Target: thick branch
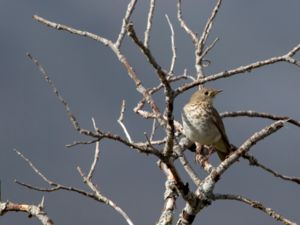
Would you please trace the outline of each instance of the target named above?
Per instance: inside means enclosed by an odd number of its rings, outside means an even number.
[[[231,165],[242,155],[243,155],[249,151],[251,147],[268,136],[274,133],[284,126],[285,121],[287,120],[279,120],[264,128],[258,132],[255,133],[249,138],[233,153],[226,159],[216,168],[216,172],[220,175],[226,171],[229,167]]]
[[[215,184],[219,179],[222,174],[235,162],[243,155],[247,153],[253,145],[262,140],[268,136],[272,134],[284,126],[285,121],[281,120],[275,122],[259,131],[255,133],[249,138],[235,151],[220,164],[217,168],[213,169],[209,176],[206,177],[203,183],[202,190],[203,191],[207,193],[211,192],[213,189]],[[198,189],[199,192],[202,189]]]
[[[43,210],[44,206],[43,205],[43,200],[42,203],[38,205],[30,205],[22,203],[4,202],[0,202],[0,216],[3,216],[5,213],[10,212],[23,212],[27,213],[29,217],[33,216],[37,218],[43,225],[54,225],[54,222],[48,217],[47,213]]]
[[[176,181],[174,178],[173,174],[163,165],[162,164],[162,169],[166,176],[165,190],[164,199],[165,200],[163,209],[160,217],[159,220],[156,225],[171,225],[173,220],[173,212],[176,207],[176,202],[178,195],[176,185]]]

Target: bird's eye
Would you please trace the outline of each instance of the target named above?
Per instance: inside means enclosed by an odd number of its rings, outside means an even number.
[[[207,90],[204,94],[207,96],[209,94]]]

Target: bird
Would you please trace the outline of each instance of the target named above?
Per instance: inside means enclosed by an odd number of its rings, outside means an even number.
[[[191,141],[202,146],[205,145],[209,146],[213,146],[217,153],[221,161],[225,160],[231,152],[231,146],[226,133],[224,124],[220,115],[213,105],[213,100],[222,90],[213,89],[213,88],[202,87],[201,89],[197,91],[193,94],[188,102],[183,108],[182,112],[183,134]]]

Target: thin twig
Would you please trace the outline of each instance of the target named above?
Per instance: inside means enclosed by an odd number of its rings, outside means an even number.
[[[213,22],[217,14],[222,2],[222,0],[217,0],[217,2],[211,13],[210,17],[209,17],[207,22],[205,26],[201,36],[199,40],[195,46],[195,66],[197,74],[197,81],[198,79],[202,79],[204,78],[203,67],[203,56],[207,53],[204,53],[204,47],[206,43],[208,37],[212,27]]]
[[[122,24],[120,32],[118,37],[115,43],[116,48],[120,48],[121,46],[122,40],[123,40],[126,33],[126,27],[129,22],[131,16],[134,10],[135,6],[137,2],[137,0],[131,0],[128,5],[127,8],[125,15],[122,21]]]
[[[215,39],[203,52],[201,56],[203,62],[204,58],[215,45],[219,40],[219,38],[215,38]]]
[[[95,193],[95,195],[99,201],[100,201],[111,207],[123,217],[129,225],[134,225],[132,221],[129,217],[126,212],[110,199],[103,195],[99,190],[88,177],[85,176],[81,170],[80,167],[77,167],[77,169],[83,179],[84,183]]]
[[[91,180],[93,175],[94,174],[97,163],[99,161],[99,157],[100,153],[99,146],[100,145],[99,141],[97,141],[95,146],[95,150],[93,162],[92,163],[88,174],[86,178],[89,180]]]
[[[31,161],[27,158],[20,152],[16,149],[14,149],[14,150],[22,159],[26,161],[36,174],[42,178],[45,182],[51,185],[54,183],[51,181],[38,170]]]
[[[198,38],[196,34],[189,28],[185,22],[182,17],[181,2],[181,0],[177,0],[177,17],[181,27],[183,28],[188,35],[190,35],[191,38],[194,44],[198,43]]]
[[[58,90],[53,82],[50,78],[46,71],[43,67],[38,61],[37,59],[33,58],[33,56],[29,53],[26,54],[37,67],[42,74],[47,83],[49,84],[52,89],[54,93],[62,104],[63,104],[66,111],[69,119],[76,130],[79,131],[81,130],[80,126],[76,118],[72,112],[68,104],[60,94]]]
[[[213,200],[233,200],[242,202],[248,205],[265,213],[273,218],[278,221],[282,222],[283,224],[290,225],[297,225],[296,223],[289,220],[283,216],[276,212],[272,209],[263,205],[263,204],[257,201],[252,200],[248,198],[244,197],[240,195],[224,194],[214,194],[213,196]]]
[[[132,142],[132,143],[121,137],[117,135],[108,132],[104,132],[106,133],[103,133],[102,138],[105,138],[117,141],[124,144],[130,148],[131,148],[141,153],[149,154],[153,154],[159,157],[160,159],[161,155],[161,152],[155,149],[148,148],[146,144],[145,146],[145,143],[136,143]]]
[[[67,32],[81,36],[87,37],[99,42],[103,43],[106,46],[113,46],[114,44],[112,41],[100,36],[86,31],[82,31],[65,25],[56,23],[43,18],[37,15],[34,15],[33,18],[35,20],[52,28],[59,30],[67,31]]]
[[[175,40],[175,36],[173,26],[167,14],[165,16],[167,20],[168,24],[170,28],[171,34],[171,42],[172,56],[169,72],[169,74],[172,74],[173,73],[176,61],[176,51]]]
[[[96,143],[99,139],[93,139],[95,140],[85,141],[75,141],[71,144],[70,144],[64,145],[69,148],[79,145],[87,145]]]
[[[123,119],[124,121],[124,113],[126,108],[126,104],[125,100],[122,100],[121,108],[120,113],[120,115],[117,121],[118,121],[118,122],[122,128],[126,136],[127,140],[131,143],[133,142],[127,129],[125,125],[124,124]]]
[[[144,44],[147,48],[149,47],[150,33],[152,26],[152,22],[154,14],[156,0],[149,0],[150,3],[149,8],[147,19],[147,24],[146,29],[144,33]]]
[[[203,50],[207,40],[212,27],[212,25],[220,7],[222,2],[222,0],[217,0],[217,2],[211,13],[210,17],[209,17],[207,22],[205,26],[201,36],[198,43],[197,44],[197,50],[200,57],[203,53]]]
[[[241,117],[239,116],[253,117],[264,118],[274,120],[286,120],[288,124],[289,123],[294,125],[300,127],[300,121],[298,121],[287,116],[280,116],[267,113],[263,112],[258,112],[250,110],[246,111],[242,111],[226,112],[220,113],[221,117]]]
[[[283,180],[295,182],[295,183],[300,184],[300,177],[292,177],[284,175],[281,174],[275,171],[260,163],[258,161],[254,156],[247,154],[246,154],[242,157],[248,160],[250,165],[258,167],[264,170],[269,173],[270,173],[276,177],[283,179]]]
[[[157,129],[156,123],[156,119],[153,119],[152,127],[150,137],[150,141],[152,141],[154,137],[156,129]]]
[[[63,190],[75,192],[80,194],[86,196],[90,197],[96,200],[94,195],[90,193],[83,191],[83,190],[72,187],[65,186],[52,181],[42,174],[31,161],[27,158],[21,153],[19,151],[15,150],[16,153],[24,160],[28,163],[28,164],[38,176],[42,178],[45,182],[51,186],[53,187],[51,188],[42,188],[31,185],[15,180],[16,183],[27,188],[32,189],[37,191],[48,192],[53,192],[59,190]]]
[[[66,186],[59,184],[55,183],[54,182],[52,186],[55,186],[52,188],[43,188],[35,186],[28,184],[25,183],[17,180],[15,180],[15,184],[16,183],[29,189],[41,192],[53,192],[61,190],[69,191],[72,192],[77,193],[84,196],[88,197],[94,200],[99,201],[95,195],[93,193],[87,192],[81,189],[75,188],[70,186]]]

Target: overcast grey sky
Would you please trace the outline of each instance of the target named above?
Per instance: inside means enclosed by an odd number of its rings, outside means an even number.
[[[48,178],[67,185],[85,188],[76,169],[78,165],[86,172],[92,159],[94,146],[83,146],[67,149],[64,145],[83,139],[73,129],[61,105],[26,55],[28,51],[42,63],[84,128],[92,128],[91,117],[95,119],[101,129],[124,135],[117,122],[121,100],[127,100],[125,120],[134,140],[143,140],[145,131],[150,132],[151,122],[142,120],[131,111],[140,98],[126,72],[109,49],[94,41],[49,28],[34,21],[32,15],[37,14],[50,20],[99,34],[105,37],[116,39],[128,1],[110,0],[55,0],[49,1],[27,0],[0,0],[0,101],[1,105],[0,118],[0,178],[2,182],[2,201],[37,203],[45,196],[46,211],[56,224],[64,225],[75,224],[125,224],[124,220],[114,211],[106,206],[73,193],[66,192],[42,193],[28,190],[15,184],[16,179],[42,187],[46,185],[12,149],[16,148],[31,160]],[[220,40],[208,57],[213,63],[204,71],[209,74],[286,53],[300,41],[300,0],[294,0],[228,0],[223,2],[210,37],[210,42],[217,36]],[[164,176],[156,165],[156,157],[138,154],[117,143],[105,141],[101,144],[101,158],[94,180],[103,193],[125,209],[135,224],[151,225],[158,220],[163,203]],[[209,83],[210,86],[225,90],[216,100],[215,105],[219,111],[249,110],[262,111],[280,115],[287,115],[300,120],[299,94],[300,68],[283,63],[279,63],[242,75]],[[228,171],[216,187],[216,192],[241,194],[262,202],[294,221],[300,222],[300,186],[293,183],[284,182],[260,170],[250,167],[242,160]],[[165,0],[157,2],[150,43],[154,55],[163,67],[168,68],[171,59],[170,42],[170,32],[164,15],[168,14],[174,26],[178,57],[175,72],[180,75],[186,67],[190,74],[194,73],[194,52],[190,39],[179,26],[176,17],[176,5],[174,0]],[[252,152],[263,163],[287,175],[300,176],[300,129],[290,125],[253,147]],[[279,224],[261,212],[240,203],[224,201],[214,203],[197,216],[195,224],[207,224],[222,225],[226,224],[261,225]],[[254,132],[271,122],[258,119],[234,118],[224,120],[228,135],[232,143],[239,145]],[[215,2],[210,0],[185,0],[183,4],[183,16],[192,29],[200,33]],[[147,88],[158,83],[156,76],[138,49],[126,38],[122,49]],[[132,18],[138,34],[142,37],[145,27],[148,1],[139,1]],[[28,219],[24,214],[10,213],[0,218],[0,224],[41,224],[35,219]],[[182,106],[194,89],[176,98],[174,114],[179,121]],[[183,204],[179,199],[176,210],[177,214],[181,211]],[[158,94],[156,100],[163,104],[163,96]],[[188,181],[183,170],[179,172]]]

